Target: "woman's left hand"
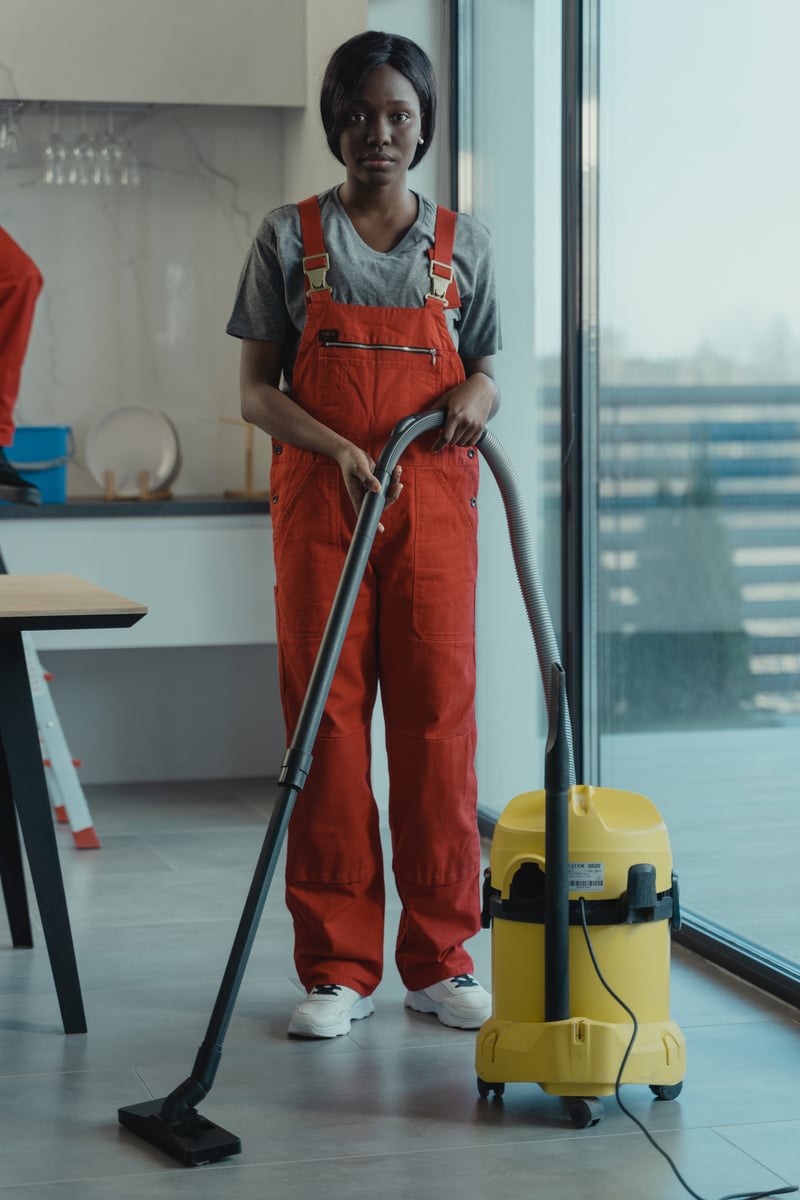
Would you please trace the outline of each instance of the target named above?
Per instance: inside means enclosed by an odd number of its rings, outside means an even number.
[[[467,364],[468,378],[444,395],[440,403],[447,411],[447,416],[432,449],[435,454],[449,445],[467,447],[475,444],[479,439],[487,423],[498,407],[498,392],[485,360],[480,360],[480,364]],[[476,368],[470,371],[469,366]]]

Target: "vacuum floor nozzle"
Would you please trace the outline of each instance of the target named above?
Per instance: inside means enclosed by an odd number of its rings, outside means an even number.
[[[161,1114],[164,1103],[162,1099],[149,1101],[118,1109],[119,1123],[141,1138],[169,1155],[185,1166],[196,1166],[219,1160],[242,1152],[240,1138],[203,1117],[194,1109],[190,1109],[175,1126],[168,1123]]]

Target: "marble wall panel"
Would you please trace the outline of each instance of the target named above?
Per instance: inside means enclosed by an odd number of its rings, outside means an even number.
[[[18,115],[19,153],[14,159],[0,153],[0,222],[38,263],[46,282],[38,304],[15,417],[20,424],[65,423],[74,429],[77,454],[68,476],[69,495],[97,495],[101,490],[86,470],[85,447],[88,430],[105,412],[124,405],[145,404],[161,410],[176,424],[184,462],[174,488],[176,494],[216,493],[243,485],[244,431],[220,422],[220,416],[238,416],[238,344],[224,332],[242,262],[263,213],[283,200],[281,112],[264,108],[143,106],[115,110],[113,128],[124,148],[135,148],[140,185],[46,184],[42,156],[57,123],[67,151],[66,172],[82,126],[98,139],[107,131],[107,110],[28,102]],[[257,469],[262,476],[269,462],[266,439],[258,438]]]

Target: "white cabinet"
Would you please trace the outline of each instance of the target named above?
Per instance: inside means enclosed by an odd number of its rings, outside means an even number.
[[[76,575],[148,606],[148,615],[131,628],[37,633],[37,648],[53,650],[263,645],[275,642],[271,524],[268,515],[227,514],[215,516],[41,518],[0,522],[0,549],[8,571],[15,574],[66,573]]]
[[[2,94],[23,99],[121,103],[302,106],[306,100],[306,3],[299,0],[43,0],[0,0]]]

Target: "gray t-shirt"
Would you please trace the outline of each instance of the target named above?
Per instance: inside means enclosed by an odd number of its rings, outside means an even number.
[[[331,265],[328,277],[336,303],[394,307],[421,307],[430,286],[428,250],[434,242],[436,206],[424,196],[419,196],[417,220],[396,247],[386,253],[375,251],[362,240],[342,207],[336,187],[319,195],[324,241]],[[306,315],[305,278],[302,272],[303,253],[298,206],[286,205],[269,212],[262,221],[243,267],[227,332],[236,337],[281,343],[286,347],[285,374],[288,387]],[[495,288],[494,263],[489,232],[481,222],[466,214],[458,214],[453,256],[453,265],[462,308],[445,310],[451,335],[462,359],[468,361],[497,353],[501,343]]]

